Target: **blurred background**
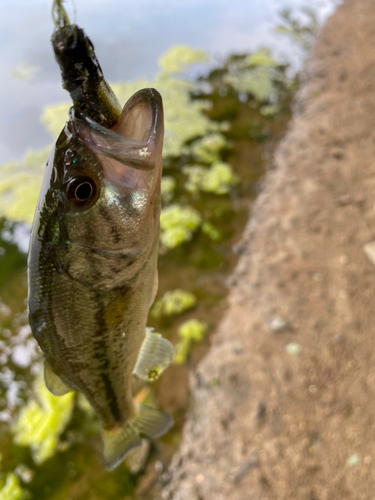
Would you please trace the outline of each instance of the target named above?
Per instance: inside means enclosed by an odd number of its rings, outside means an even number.
[[[163,95],[166,123],[159,266],[160,286],[156,302],[150,312],[149,323],[176,345],[176,362],[145,395],[148,404],[159,406],[174,415],[176,427],[157,443],[144,442],[114,473],[107,473],[102,467],[98,421],[84,398],[73,393],[58,399],[48,394],[40,377],[42,357],[28,326],[26,306],[27,287],[26,264],[29,233],[47,155],[67,119],[69,96],[61,87],[58,67],[54,60],[50,39],[52,33],[51,2],[17,0],[3,7],[0,22],[1,87],[0,100],[0,491],[0,499],[153,499],[163,486],[163,473],[179,443],[185,414],[189,404],[188,371],[204,354],[209,345],[208,336],[216,327],[225,309],[226,283],[240,251],[237,244],[275,146],[285,132],[290,116],[290,106],[299,85],[298,73],[319,26],[336,4],[332,1],[315,2],[313,10],[302,0],[227,1],[223,0],[161,2],[148,0],[133,2],[94,0],[80,0],[66,6],[70,15],[86,32],[93,42],[102,68],[122,104],[139,88],[155,86]]]

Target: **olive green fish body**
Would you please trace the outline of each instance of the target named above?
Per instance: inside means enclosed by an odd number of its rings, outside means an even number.
[[[70,24],[61,2],[54,0],[56,30],[52,38],[55,56],[61,70],[63,87],[69,91],[74,105],[70,111],[70,118],[49,157],[34,220],[29,255],[29,307],[31,328],[45,356],[45,379],[47,387],[57,396],[75,388],[84,394],[102,421],[103,454],[106,467],[112,470],[119,464],[130,449],[139,444],[142,434],[154,439],[165,433],[174,422],[168,414],[150,407],[134,403],[132,389],[157,377],[173,359],[173,347],[170,342],[146,327],[146,319],[157,289],[157,261],[160,206],[160,182],[162,166],[163,112],[161,96],[155,89],[142,89],[131,98],[122,111],[117,99],[105,79],[91,42],[82,29]]]
[[[104,128],[83,114],[72,109],[70,119],[60,136],[48,161],[33,227],[29,256],[29,306],[32,331],[39,344],[52,371],[67,386],[80,391],[86,396],[102,420],[105,430],[120,427],[135,414],[132,396],[132,374],[145,336],[147,315],[155,293],[160,207],[160,180],[162,164],[163,115],[161,97],[154,89],[144,89],[133,96],[127,104],[116,126],[111,130]]]

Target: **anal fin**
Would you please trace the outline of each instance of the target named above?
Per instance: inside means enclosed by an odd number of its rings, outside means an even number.
[[[44,374],[45,383],[47,388],[53,395],[58,396],[62,396],[69,392],[73,392],[73,389],[63,382],[53,371],[51,367],[47,361],[45,361]]]
[[[123,427],[107,430],[103,429],[103,453],[105,465],[108,470],[114,470],[123,460],[128,452],[133,448],[140,445],[142,436],[146,436],[150,438],[155,439],[166,433],[174,424],[173,418],[165,412],[143,405],[135,405],[136,409],[136,415]]]
[[[174,348],[172,343],[166,339],[163,338],[160,333],[155,333],[152,328],[146,328],[146,335],[144,340],[135,366],[133,372],[139,379],[146,381],[155,381],[163,371],[167,368],[174,358]]]

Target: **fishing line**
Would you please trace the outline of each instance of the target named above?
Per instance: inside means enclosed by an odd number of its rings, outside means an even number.
[[[55,26],[55,31],[61,28],[68,26],[74,26],[76,23],[77,11],[76,7],[75,0],[70,0],[72,5],[73,13],[73,23],[71,23],[66,9],[63,4],[66,0],[53,0],[51,11],[52,19]],[[56,35],[53,33],[53,37]]]

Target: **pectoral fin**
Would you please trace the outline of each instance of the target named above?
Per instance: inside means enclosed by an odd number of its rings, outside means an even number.
[[[171,342],[163,338],[160,333],[155,333],[152,328],[147,328],[146,333],[133,373],[135,375],[140,379],[146,381],[155,381],[159,376],[169,365],[173,361],[174,355],[174,348]]]
[[[116,468],[122,461],[128,452],[133,448],[141,444],[141,438],[143,435],[155,439],[166,433],[172,426],[174,422],[172,417],[166,413],[144,405],[136,405],[136,414],[131,421],[127,423],[124,427],[107,430],[103,429],[103,450],[104,462],[107,469],[112,470]]]
[[[53,395],[58,396],[62,396],[69,392],[72,392],[72,389],[59,378],[53,371],[51,367],[47,361],[45,361],[44,373],[45,383],[47,388]]]

